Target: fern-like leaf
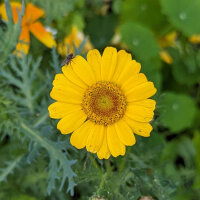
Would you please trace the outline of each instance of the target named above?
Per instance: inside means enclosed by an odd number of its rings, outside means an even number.
[[[66,154],[62,152],[62,150],[58,144],[49,140],[46,138],[41,136],[34,128],[29,126],[23,122],[21,124],[24,134],[32,140],[33,140],[47,151],[49,155],[50,160],[49,167],[49,171],[48,186],[47,191],[49,195],[53,189],[55,189],[56,178],[57,179],[61,179],[60,188],[60,190],[62,190],[64,183],[65,185],[66,179],[68,179],[68,193],[69,191],[72,196],[74,193],[74,186],[76,185],[74,181],[74,178],[76,175],[72,169],[71,166],[77,161],[68,159]],[[58,172],[63,172],[59,174]]]

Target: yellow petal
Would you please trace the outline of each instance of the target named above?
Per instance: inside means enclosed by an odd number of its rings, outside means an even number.
[[[94,72],[91,67],[88,63],[84,58],[80,56],[76,56],[76,57],[72,59],[72,60],[69,64],[72,68],[73,70],[77,75],[85,84],[90,85],[96,82],[95,77],[95,76]]]
[[[168,34],[161,38],[160,38],[158,42],[160,46],[164,48],[165,47],[174,46],[177,36],[178,35],[177,32],[174,31],[169,33]]]
[[[131,91],[128,95],[127,93],[127,101],[130,102],[136,101],[143,100],[152,96],[157,92],[156,88],[155,88],[153,83],[148,81],[149,82],[146,82],[137,86],[132,90]]]
[[[66,66],[66,64],[63,68],[62,66],[62,71],[68,80],[69,80],[74,84],[75,84],[80,87],[84,89],[88,86],[76,75],[76,74],[70,66]]]
[[[57,119],[63,118],[64,117],[70,113],[76,111],[81,110],[81,106],[79,105],[72,104],[68,104],[60,102],[56,102],[52,104],[48,107],[49,112],[49,116],[52,118]]]
[[[92,128],[94,123],[93,124],[90,120],[86,121],[83,125],[73,132],[70,138],[70,143],[75,147],[78,149],[81,149],[85,147],[87,142],[87,140],[91,130],[91,126]]]
[[[131,105],[132,104],[145,107],[153,109],[151,110],[153,111],[154,110],[156,105],[156,101],[151,99],[147,99],[139,101],[135,102],[129,104]]]
[[[57,129],[59,129],[60,130],[62,134],[68,134],[72,132],[77,129],[83,124],[87,117],[83,111],[81,110],[77,110],[75,111],[70,113],[60,120],[57,125]]]
[[[194,44],[199,44],[200,42],[200,35],[195,34],[197,35],[192,35],[189,39],[190,42]]]
[[[152,109],[150,108],[145,107],[132,104],[129,104],[127,107],[125,114],[127,116],[132,119],[136,121],[143,122],[148,122],[152,120],[154,115],[154,113]]]
[[[56,86],[55,88],[55,85],[50,93],[51,98],[58,101],[68,103],[77,104],[81,104],[82,100],[83,93],[82,95],[78,90],[77,92],[74,88],[61,86]]]
[[[73,88],[74,90],[80,92],[78,93],[83,93],[84,91],[82,88],[74,84],[65,77],[65,75],[61,74],[56,74],[56,75],[53,82],[53,86],[60,86]]]
[[[84,39],[84,37],[83,33],[79,31],[77,27],[73,25],[69,33],[64,39],[64,41],[58,44],[58,51],[61,55],[65,56],[71,53],[75,54],[74,44],[78,49],[80,45]]]
[[[45,15],[43,14],[45,14],[43,10],[38,7],[34,6],[32,3],[28,3],[26,7],[25,14],[26,15],[24,15],[26,19],[30,24],[31,21],[31,23],[35,21],[41,17]]]
[[[90,132],[87,142],[86,147],[87,151],[94,153],[95,153],[99,150],[101,146],[103,141],[103,137],[105,137],[105,127],[101,125],[95,125],[95,123],[92,124],[94,124],[93,127],[94,127],[92,131]]]
[[[136,140],[132,130],[122,118],[121,120],[120,120],[116,123],[114,125],[118,136],[121,141],[124,145],[131,146],[135,144]]]
[[[19,10],[21,13],[21,3],[17,2],[10,2],[11,7],[13,16],[14,23],[16,24],[18,20],[18,14],[17,10]],[[4,3],[0,5],[0,14],[2,18],[3,19],[7,21],[8,20],[5,6],[5,3]]]
[[[124,50],[120,50],[117,54],[117,64],[115,73],[112,79],[113,81],[117,81],[120,75],[125,68],[126,70],[126,65],[130,63],[132,61],[132,57],[131,54],[128,53]]]
[[[137,86],[143,83],[147,82],[147,78],[146,77],[143,73],[138,73],[140,74],[137,74],[133,76],[123,83],[121,87],[122,89],[123,91],[124,89],[125,94],[127,94],[131,92],[131,90],[132,90]]]
[[[133,60],[129,62],[128,63],[123,69],[125,70],[121,70],[121,72],[117,80],[118,84],[122,85],[122,84],[130,78],[134,76],[136,74],[140,72],[141,67],[140,63],[138,63],[134,60]]]
[[[149,137],[150,135],[151,130],[152,132],[152,126],[148,123],[139,122],[135,121],[130,118],[126,116],[123,117],[125,118],[123,118],[132,129],[135,134],[145,137]]]
[[[30,24],[29,29],[35,37],[39,40],[45,45],[50,48],[55,47],[56,45],[56,43],[52,35],[50,34],[52,33],[47,32],[44,26],[39,22],[35,22],[35,23]]]
[[[116,157],[120,155],[125,155],[125,146],[120,140],[117,134],[115,127],[112,125],[111,125],[107,127],[107,136],[108,146],[111,153],[114,157]]]
[[[101,70],[101,74],[102,80],[106,81],[111,80],[111,79],[113,76],[116,69],[117,59],[117,52],[116,48],[110,47],[106,47],[103,53],[102,57]]]
[[[23,53],[26,54],[28,54],[30,45],[30,36],[28,28],[25,26],[21,28],[23,29],[22,30],[19,37],[19,42],[17,44],[15,53],[16,53],[18,57],[21,57]]]
[[[52,84],[54,85],[52,86],[60,86],[58,85],[62,86],[65,86],[69,84],[69,82],[63,74],[56,74]]]
[[[94,71],[95,72],[96,80],[99,81],[101,80],[101,56],[98,50],[94,49],[92,50],[90,50],[87,55],[87,59],[88,63],[89,63]]]
[[[167,51],[163,50],[161,51],[160,52],[160,58],[165,62],[168,64],[172,64],[173,63],[173,59]]]
[[[108,159],[109,158],[111,154],[108,147],[107,138],[107,128],[105,128],[105,130],[102,144],[98,152],[97,153],[98,158],[101,159]]]

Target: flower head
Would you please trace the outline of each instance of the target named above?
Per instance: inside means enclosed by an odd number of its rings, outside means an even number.
[[[30,32],[39,40],[45,45],[50,48],[57,45],[55,41],[50,33],[46,31],[45,27],[38,21],[39,18],[44,16],[44,14],[45,14],[43,10],[35,6],[31,3],[28,3],[25,9],[25,12],[23,18],[22,17],[21,32],[19,37],[19,41],[16,47],[17,52],[16,52],[18,56],[20,56],[22,52],[26,54],[28,53],[30,44]],[[13,19],[15,24],[17,23],[18,19],[18,14],[17,10],[21,11],[21,7],[22,7],[21,3],[15,2],[10,2],[13,14]],[[5,7],[5,3],[0,6],[0,13],[3,19],[7,21],[8,20]]]
[[[196,35],[192,35],[189,39],[189,41],[193,44],[200,44],[200,35],[194,34]]]
[[[71,53],[75,54],[74,44],[77,47],[79,47],[83,41],[84,40],[84,36],[82,32],[78,31],[78,29],[75,25],[73,26],[72,27],[70,33],[64,39],[64,41],[58,44],[58,53],[59,51],[60,55],[65,56]],[[92,45],[88,39],[85,45],[83,50],[87,51],[91,49],[92,49]]]
[[[169,54],[167,50],[164,50],[164,48],[168,47],[172,47],[176,44],[175,43],[177,36],[177,32],[172,32],[168,34],[161,38],[160,38],[158,42],[161,48],[160,54],[160,58],[166,63],[168,64],[172,64],[173,63],[173,59],[170,54]]]
[[[63,74],[57,74],[53,82],[53,87],[50,96],[57,101],[48,107],[51,118],[62,119],[57,123],[57,128],[64,134],[72,133],[70,140],[72,145],[79,149],[86,147],[87,151],[94,153],[101,159],[108,159],[111,155],[115,157],[125,154],[125,147],[134,145],[136,141],[134,134],[149,138],[152,127],[149,122],[153,119],[156,101],[147,99],[156,93],[156,89],[153,83],[148,81],[145,75],[140,72],[141,65],[132,59],[131,55],[123,50],[118,51],[112,47],[106,47],[102,56],[97,49],[90,50],[87,55],[87,62],[82,56],[77,56],[67,65],[63,66],[62,70]]]

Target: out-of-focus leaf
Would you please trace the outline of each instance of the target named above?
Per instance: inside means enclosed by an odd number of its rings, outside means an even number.
[[[44,0],[40,1],[36,0],[33,0],[33,3],[37,5],[39,5],[39,7],[45,10],[45,14],[49,17],[46,17],[45,20],[48,25],[52,20],[64,18],[62,17],[65,16],[73,9],[74,5],[75,4],[77,0],[72,1],[70,0],[61,1],[63,0],[57,0],[56,2],[53,0]]]
[[[115,13],[119,14],[121,12],[122,8],[122,4],[123,0],[116,0],[113,2],[113,6],[112,7]]]
[[[139,58],[144,59],[142,60],[148,59],[155,58],[153,57],[158,57],[159,49],[158,45],[151,31],[147,28],[137,23],[131,22],[126,22],[121,25],[120,30],[122,37],[122,42],[124,42],[131,50],[133,54],[134,55],[135,55]]]
[[[194,164],[195,149],[194,147],[193,140],[192,142],[191,138],[187,137],[183,137],[178,140],[176,145],[177,153],[180,156],[184,159],[185,165],[189,168],[193,166]]]
[[[12,10],[10,4],[8,0],[5,0],[6,13],[8,17],[8,21],[5,22],[7,28],[4,30],[0,25],[0,67],[2,67],[8,60],[12,55],[12,53],[14,50],[16,46],[17,42],[21,29],[21,25],[22,19],[24,12],[24,3],[22,3],[22,9],[19,15],[17,23],[15,24],[13,20],[13,15]]]
[[[195,60],[195,55],[192,56],[184,53],[185,54],[180,54],[179,52],[175,50],[171,50],[172,56],[173,54],[174,61],[172,65],[172,71],[173,75],[177,82],[182,83],[180,84],[192,85],[200,81],[200,65],[198,61],[198,54],[200,53],[197,53],[197,57]]]
[[[164,26],[166,26],[167,22],[166,17],[161,13],[161,9],[160,2],[159,0],[125,0],[123,3],[122,16],[122,20],[125,21],[129,21],[138,22],[150,28],[159,32],[159,31],[163,30]]]
[[[97,48],[101,48],[105,47],[109,43],[113,36],[115,28],[117,24],[117,19],[116,15],[110,14],[112,15],[103,16],[99,16],[97,15],[92,18],[89,20],[87,25],[86,26],[86,32],[90,37],[92,44]]]
[[[200,19],[200,1],[198,0],[192,0],[191,2],[187,0],[161,0],[161,3],[163,11],[168,17],[171,23],[178,29],[184,32],[185,34],[189,36],[193,34],[199,34],[200,32],[200,23],[196,22]]]
[[[199,189],[200,187],[200,132],[198,131],[196,131],[194,135],[194,138],[193,139],[196,151],[196,154],[195,159],[196,165],[197,175],[195,179],[194,187]]]
[[[14,197],[11,197],[10,200],[38,200],[36,198],[23,194],[19,195],[18,195]]]
[[[162,75],[160,71],[161,65],[160,59],[158,58],[159,59],[151,60],[142,60],[140,61],[142,65],[141,72],[146,74],[145,75],[147,76],[148,80],[153,81],[158,91],[160,91],[162,86]]]
[[[191,127],[192,124],[194,120],[195,114],[195,105],[193,101],[189,96],[182,94],[176,94],[172,92],[166,92],[164,97],[161,103],[162,107],[161,110],[161,120],[164,126],[168,127],[171,131],[176,132],[183,130],[183,129]]]

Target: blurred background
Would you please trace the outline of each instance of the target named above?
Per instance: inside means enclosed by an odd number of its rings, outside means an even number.
[[[140,200],[200,200],[200,22],[200,0],[194,0],[53,0],[41,0],[24,1],[24,13],[20,1],[0,1],[0,140],[0,200],[62,200],[66,199],[95,200]],[[85,55],[91,48],[98,48],[101,53],[106,46],[115,46],[118,50],[124,49],[132,54],[133,58],[142,64],[142,72],[146,74],[149,80],[154,82],[158,91],[155,98],[157,102],[155,118],[152,122],[154,128],[150,138],[137,137],[137,142],[135,146],[127,148],[127,152],[124,157],[112,158],[108,161],[98,160],[96,156],[86,152],[85,150],[77,151],[69,143],[69,138],[60,134],[56,127],[56,120],[49,119],[47,107],[52,101],[49,96],[55,74],[61,72],[62,62],[69,53]],[[29,28],[30,35],[24,31],[25,24],[32,23],[27,16],[35,16],[35,21],[40,23],[39,27]]]

